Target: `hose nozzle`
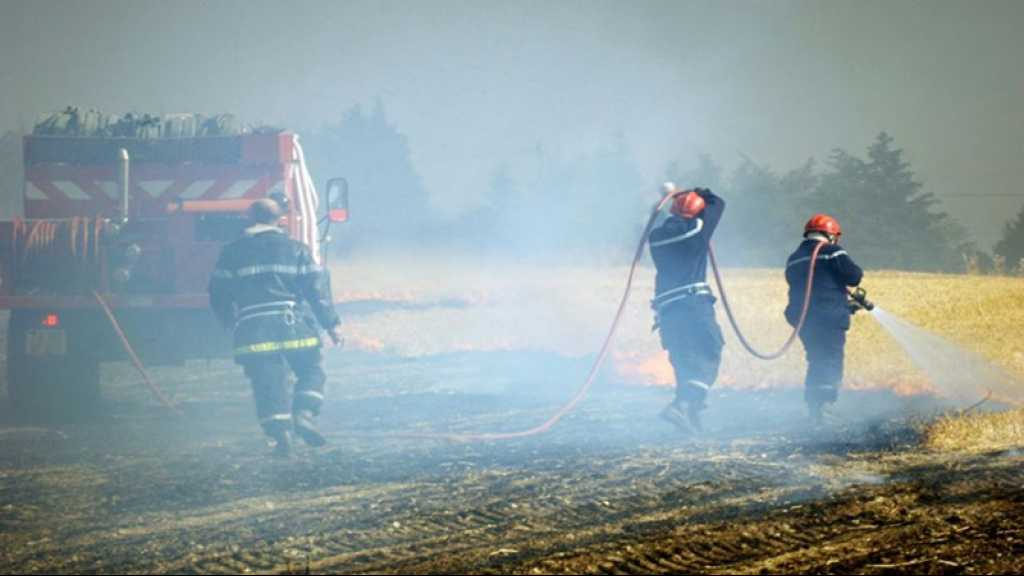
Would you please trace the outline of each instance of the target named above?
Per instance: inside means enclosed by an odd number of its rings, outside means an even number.
[[[858,287],[849,292],[851,312],[855,312],[860,309],[863,309],[869,311],[873,311],[875,304],[867,299],[866,290],[861,287]]]

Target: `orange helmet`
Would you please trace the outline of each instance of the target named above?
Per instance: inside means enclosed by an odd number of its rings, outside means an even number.
[[[674,200],[671,208],[671,212],[676,215],[683,218],[690,219],[694,218],[704,210],[705,206],[705,200],[696,192],[691,190],[687,192],[682,192],[677,195]]]
[[[841,228],[839,222],[834,218],[826,214],[816,214],[806,223],[804,233],[805,235],[812,232],[820,232],[828,235],[837,237],[841,235]]]

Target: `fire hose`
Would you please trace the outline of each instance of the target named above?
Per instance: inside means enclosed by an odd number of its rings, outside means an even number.
[[[610,350],[613,337],[622,319],[631,290],[636,270],[643,255],[648,237],[661,210],[674,196],[669,194],[657,202],[652,211],[642,234],[629,269],[625,287],[609,330],[584,382],[570,399],[545,421],[531,428],[518,431],[490,433],[423,433],[391,434],[386,436],[393,438],[435,439],[462,442],[503,440],[533,436],[547,431],[574,409],[587,394],[592,386],[600,369]]]
[[[174,404],[160,389],[152,380],[130,343],[108,304],[105,300],[97,291],[93,291],[93,295],[100,305],[115,331],[118,336],[123,347],[137,370],[141,375],[146,385],[163,406],[180,416],[182,413],[179,407]]]
[[[642,257],[647,241],[659,213],[668,202],[678,194],[666,194],[653,208],[640,239],[628,272],[625,288],[608,332],[584,382],[570,399],[550,417],[539,425],[523,430],[508,432],[478,433],[415,433],[386,435],[393,438],[436,439],[463,442],[505,440],[533,436],[547,431],[574,409],[587,394],[595,381],[596,376],[610,349],[613,338],[622,318],[632,287],[635,272]],[[785,353],[795,340],[805,321],[809,307],[816,261],[819,253],[826,242],[821,241],[812,252],[808,277],[800,318],[792,333],[779,350],[771,354],[763,354],[753,348],[743,335],[728,303],[713,250],[709,248],[709,254],[717,285],[730,322],[738,337],[745,348],[756,357],[767,360],[778,358]]]
[[[779,358],[789,349],[796,339],[804,324],[809,310],[814,276],[817,259],[820,251],[828,242],[820,241],[812,251],[801,312],[799,319],[788,338],[777,351],[770,353],[763,353],[754,348],[746,338],[739,326],[729,303],[721,277],[714,250],[709,243],[709,257],[717,286],[729,321],[738,339],[745,349],[754,356],[763,360],[771,360]]]

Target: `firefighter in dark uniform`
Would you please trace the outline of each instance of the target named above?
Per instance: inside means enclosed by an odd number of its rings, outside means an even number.
[[[851,307],[848,302],[848,287],[859,286],[864,272],[838,243],[842,231],[837,220],[823,213],[812,217],[805,226],[804,240],[788,258],[785,273],[789,289],[789,299],[785,314],[787,320],[794,328],[799,320],[803,305],[811,257],[816,246],[824,243],[817,256],[811,299],[804,326],[798,335],[806,351],[807,369],[805,381],[805,397],[812,421],[821,424],[825,406],[836,401],[843,376],[846,333],[850,326]]]
[[[662,411],[661,416],[685,433],[699,432],[701,428],[700,413],[706,406],[706,395],[718,376],[723,339],[714,311],[715,298],[705,280],[710,240],[724,212],[725,202],[705,187],[677,193],[669,182],[665,190],[676,195],[672,203],[669,217],[651,232],[649,240],[650,253],[656,268],[655,296],[652,302],[662,346],[667,351],[675,373],[676,383],[675,399]]]
[[[323,401],[326,376],[322,367],[321,348],[318,326],[324,328],[337,346],[342,342],[339,318],[333,308],[328,275],[314,260],[307,246],[288,237],[277,225],[284,211],[283,199],[264,198],[253,203],[248,212],[250,224],[241,238],[225,246],[219,257],[209,287],[211,307],[221,323],[233,331],[235,359],[243,368],[252,385],[258,418],[265,433],[276,441],[275,455],[290,455],[293,431],[311,446],[323,446],[326,441],[315,424]],[[296,376],[293,398],[289,398],[287,382],[289,365]]]

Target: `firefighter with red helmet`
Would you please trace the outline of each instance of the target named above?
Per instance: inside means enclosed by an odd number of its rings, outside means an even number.
[[[817,423],[821,423],[825,405],[836,402],[843,375],[846,333],[850,326],[851,309],[848,303],[848,287],[859,286],[864,272],[838,243],[842,231],[837,219],[825,214],[816,214],[806,223],[803,241],[787,260],[785,274],[789,289],[789,301],[784,314],[791,326],[797,326],[802,311],[811,259],[816,247],[822,245],[817,255],[811,298],[804,325],[799,335],[805,349],[807,364],[805,383],[805,397],[811,418]]]
[[[691,434],[701,430],[700,413],[706,406],[707,393],[717,378],[724,341],[714,311],[715,298],[705,280],[711,238],[724,212],[725,201],[707,188],[679,191],[670,183],[665,183],[666,192],[675,196],[671,204],[670,215],[650,233],[649,247],[656,269],[655,296],[652,302],[662,347],[667,350],[676,378],[675,398],[660,414],[682,432]]]
[[[225,246],[219,257],[209,285],[210,305],[220,322],[233,331],[235,359],[243,368],[252,385],[258,418],[265,433],[276,441],[275,455],[288,456],[291,450],[293,431],[311,446],[322,446],[327,442],[315,424],[324,398],[325,373],[323,369],[318,325],[326,331],[336,345],[342,342],[339,318],[333,308],[328,274],[313,260],[310,249],[304,244],[288,237],[278,225],[285,208],[280,199],[264,198],[253,203],[248,212],[250,224],[241,238]],[[287,383],[289,366],[296,376],[293,396],[289,397]]]

